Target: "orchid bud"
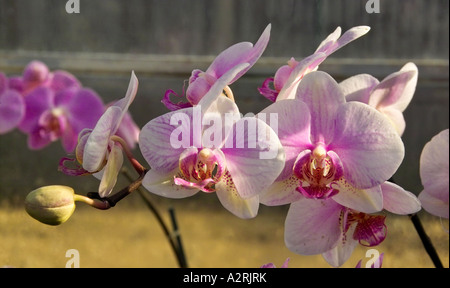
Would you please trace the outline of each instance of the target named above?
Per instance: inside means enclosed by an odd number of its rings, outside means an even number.
[[[23,80],[29,83],[41,83],[45,81],[48,78],[49,74],[49,70],[47,66],[43,63],[37,60],[30,62],[26,67],[23,74]]]
[[[52,225],[59,225],[65,222],[73,213],[75,209],[75,196],[74,191],[71,187],[59,185],[52,185],[50,186],[44,186],[30,192],[25,199],[25,209],[30,216],[39,221],[45,224]]]

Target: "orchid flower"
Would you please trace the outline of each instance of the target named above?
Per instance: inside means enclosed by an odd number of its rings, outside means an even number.
[[[229,80],[224,90],[227,97],[233,99],[233,94],[231,90],[228,86],[232,84],[250,69],[262,55],[269,41],[271,25],[269,24],[264,31],[255,45],[249,42],[241,42],[233,45],[220,53],[214,60],[205,72],[198,69],[193,70],[189,79],[189,84],[186,93],[187,102],[173,103],[170,99],[170,94],[178,95],[172,90],[167,90],[162,101],[168,109],[172,111],[197,105],[204,96],[211,88],[216,81],[228,71],[239,64],[246,63],[250,65],[234,76],[234,78]]]
[[[32,91],[24,97],[25,105],[25,114],[23,119],[18,128],[28,135],[28,145],[30,149],[40,149],[57,140],[61,139],[63,147],[66,152],[72,152],[76,146],[78,133],[85,128],[92,128],[103,112],[103,103],[101,99],[93,90],[86,88],[69,88],[57,92],[45,86],[41,86]]]
[[[139,140],[141,152],[151,168],[143,179],[143,186],[152,193],[169,198],[183,198],[191,196],[200,191],[207,193],[215,192],[223,206],[236,216],[243,218],[256,217],[259,206],[259,194],[267,188],[276,178],[284,166],[284,153],[281,144],[272,128],[256,117],[246,117],[242,118],[235,103],[227,97],[221,96],[224,87],[248,68],[249,64],[245,63],[230,69],[213,84],[206,95],[199,101],[197,106],[170,112],[152,120],[142,128]],[[251,139],[258,139],[253,146]],[[258,127],[256,131],[250,127]]]
[[[25,96],[37,88],[45,86],[56,92],[69,88],[81,88],[82,85],[76,77],[67,71],[61,70],[50,71],[46,64],[38,60],[34,60],[27,64],[21,76],[15,77],[11,77],[12,86]]]
[[[374,109],[365,104],[354,102],[346,102],[345,96],[334,79],[324,72],[316,71],[306,75],[297,89],[296,99],[277,101],[262,111],[262,113],[278,113],[278,135],[286,153],[286,166],[267,194],[261,197],[262,203],[268,205],[280,205],[290,203],[302,197],[324,199],[332,197],[341,204],[362,212],[370,213],[380,211],[383,206],[382,192],[379,186],[393,175],[403,160],[404,150],[403,142],[387,119]]]
[[[96,178],[101,179],[99,190],[99,194],[102,198],[108,196],[112,191],[116,183],[118,174],[123,164],[123,156],[122,151],[129,152],[129,148],[125,140],[118,136],[116,134],[127,111],[129,106],[135,98],[138,87],[138,80],[133,71],[125,97],[112,104],[103,114],[98,121],[93,129],[85,129],[79,133],[78,144],[76,150],[76,158],[83,168],[79,175],[84,174],[93,174]],[[62,167],[63,172],[72,173]]]
[[[424,189],[420,192],[419,197],[423,207],[429,214],[448,219],[449,217],[449,129],[445,129],[436,135],[424,146],[420,159],[420,176]]]
[[[23,118],[25,113],[25,104],[23,98],[21,94],[15,90],[9,88],[9,82],[7,77],[2,73],[0,73],[0,134],[4,134],[14,129],[19,125]]]
[[[292,58],[287,62],[288,64],[281,67],[276,72],[274,77],[267,78],[258,90],[264,96],[272,102],[285,99],[293,99],[295,96],[296,90],[302,78],[308,73],[317,70],[319,65],[330,55],[347,44],[366,34],[371,28],[367,26],[358,26],[350,29],[341,36],[341,28],[339,27],[324,40],[321,43],[313,54],[305,58],[299,62]],[[273,84],[273,88],[269,87]]]
[[[268,263],[263,265],[259,268],[276,268],[276,266],[272,263]],[[288,268],[288,263],[290,259],[291,258],[287,258],[280,268]]]
[[[381,82],[372,76],[367,74],[360,74],[349,78],[341,82],[339,85],[346,95],[347,101],[359,101],[375,108],[387,117],[397,130],[398,134],[402,135],[405,129],[406,124],[402,113],[408,106],[414,94],[416,88],[418,76],[418,70],[416,65],[410,62],[406,64],[397,72],[393,73],[382,80]]]

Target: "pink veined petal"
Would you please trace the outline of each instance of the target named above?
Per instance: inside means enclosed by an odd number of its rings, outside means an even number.
[[[225,173],[221,180],[215,186],[216,190],[216,194],[219,200],[224,207],[233,214],[238,217],[244,219],[248,219],[256,217],[259,207],[259,197],[258,195],[245,199],[240,196],[235,187],[233,181],[228,173]]]
[[[330,250],[337,245],[341,238],[340,216],[342,207],[334,201],[330,199],[324,200],[301,198],[300,200],[292,203],[289,208],[285,223],[285,243],[288,249],[295,253],[302,255],[311,255],[320,254]]]
[[[341,106],[336,114],[334,132],[334,138],[328,149],[334,151],[342,161],[344,169],[344,177],[350,184],[356,188],[363,189],[373,187],[382,183],[388,179],[395,173],[402,161],[404,156],[404,146],[402,140],[389,120],[373,108],[365,104],[357,102],[350,102]]]
[[[341,27],[338,26],[333,33],[329,34],[319,45],[315,52],[322,52],[324,53],[331,49],[337,40],[341,35],[342,30]]]
[[[206,95],[204,95],[198,104],[201,108],[202,114],[209,109],[210,105],[221,95],[223,90],[234,77],[240,72],[247,68],[250,65],[247,63],[242,63],[237,65],[230,69],[216,81],[211,87]]]
[[[115,103],[112,105],[119,107],[122,111],[122,112],[118,121],[116,122],[114,128],[113,126],[112,134],[116,133],[122,120],[130,105],[134,100],[137,93],[139,83],[134,71],[132,71],[130,80],[129,85],[126,92],[125,97],[119,100]]]
[[[364,246],[371,247],[378,245],[384,241],[387,232],[387,228],[385,224],[385,220],[386,216],[376,215],[368,215],[366,214],[363,220],[359,221],[353,234],[353,238],[359,241],[360,244]]]
[[[151,168],[165,173],[173,170],[178,167],[179,158],[181,153],[187,148],[192,146],[200,148],[201,130],[201,114],[199,108],[193,107],[170,112],[156,118],[147,123],[141,130],[139,137],[140,149],[143,156]]]
[[[118,175],[123,163],[123,158],[122,149],[119,145],[114,143],[108,156],[107,162],[103,170],[103,173],[99,187],[99,195],[102,197],[107,197],[112,191],[117,181]]]
[[[291,177],[279,181],[275,181],[272,185],[260,195],[260,203],[269,206],[277,206],[289,204],[294,202],[298,200],[303,197],[296,189],[299,185],[299,179],[294,175],[289,176]]]
[[[444,201],[435,197],[430,193],[426,190],[422,190],[418,197],[424,210],[433,215],[444,218],[449,219],[449,203],[448,201]]]
[[[341,233],[341,239],[335,247],[328,251],[322,253],[323,258],[333,267],[340,267],[349,259],[359,241],[354,240],[352,236],[356,228],[356,223],[348,229],[346,233]]]
[[[309,56],[298,63],[292,71],[289,76],[289,77],[283,86],[277,97],[277,101],[287,99],[294,99],[300,82],[304,76],[315,69],[326,59],[326,55],[323,53],[316,53]]]
[[[206,73],[213,75],[217,78],[219,78],[223,75],[230,69],[235,66],[242,63],[247,63],[250,65],[235,75],[232,80],[228,81],[228,85],[231,84],[239,78],[250,69],[261,56],[266,48],[269,41],[270,36],[271,24],[268,24],[258,40],[254,45],[249,42],[244,42],[238,43],[228,48],[219,54],[207,70]]]
[[[320,71],[316,71],[307,74],[300,83],[297,90],[296,98],[306,103],[309,109],[311,116],[311,142],[316,143],[321,142],[327,145],[333,141],[333,137],[335,133],[335,124],[337,117],[337,113],[340,106],[345,103],[345,97],[336,81],[328,74]]]
[[[370,99],[368,104],[373,107],[378,108],[387,107],[392,106],[402,108],[401,110],[396,108],[401,111],[405,110],[412,98],[414,93],[417,80],[417,71],[409,70],[411,71],[401,71],[394,73],[390,75],[384,79],[375,87],[371,93]],[[413,87],[406,92],[405,90],[406,86]],[[397,105],[398,102],[401,105]]]
[[[332,187],[340,191],[332,198],[332,199],[343,206],[362,212],[367,213],[373,213],[381,211],[383,208],[383,196],[380,185],[371,188],[363,189],[358,189],[354,187],[349,183],[342,178],[333,183]]]
[[[25,112],[25,104],[23,98],[21,94],[13,90],[5,90],[4,92],[0,92],[0,134],[6,133],[12,130],[18,126],[22,120],[24,116]]]
[[[379,109],[380,112],[389,119],[391,123],[396,130],[397,132],[400,136],[403,134],[406,127],[406,123],[402,112],[392,107],[385,107],[387,108],[383,108]]]
[[[417,197],[412,193],[403,189],[403,188],[398,185],[391,182],[386,181],[380,185],[383,196],[383,208],[388,211],[395,214],[404,215],[413,214],[421,210],[421,204]]]
[[[379,83],[373,90],[369,104],[374,107],[385,107],[389,106],[402,112],[407,108],[414,94],[416,88],[418,77],[418,71],[417,66],[413,63],[410,62],[403,66],[401,70],[388,76]]]
[[[192,188],[188,188],[178,185],[174,184],[174,178],[179,172],[178,166],[174,171],[164,172],[158,171],[153,169],[147,172],[144,178],[142,183],[145,188],[150,192],[157,195],[169,198],[176,199],[184,198],[192,196],[200,191],[196,187]]]
[[[120,118],[122,111],[119,107],[111,106],[113,107],[109,107],[99,120],[89,136],[84,149],[83,158],[83,168],[90,172],[94,172],[100,170],[103,163],[105,159],[110,141],[110,137],[112,136],[112,131],[116,123]]]
[[[423,148],[420,159],[420,176],[424,190],[419,195],[419,199],[422,203],[422,207],[431,214],[447,218],[449,214],[449,159],[449,129],[445,129],[433,137]]]
[[[351,42],[366,34],[370,31],[370,27],[368,26],[357,26],[348,30],[336,41],[335,45],[332,46],[331,49],[327,49],[326,54],[329,55],[339,49]]]
[[[247,199],[263,192],[278,176],[284,167],[285,159],[284,151],[280,142],[274,131],[263,121],[255,117],[245,117],[236,122],[232,131],[228,136],[225,144],[230,143],[235,143],[231,146],[226,145],[221,149],[225,156],[227,163],[227,168],[233,180],[235,186],[239,194],[242,198]],[[228,141],[231,136],[235,141]]]
[[[38,87],[25,97],[25,114],[23,119],[19,126],[20,130],[26,133],[31,133],[35,128],[42,113],[47,110],[54,107],[54,93],[49,88],[45,87]]]
[[[372,90],[375,86],[379,84],[378,79],[368,74],[359,74],[346,79],[339,83],[339,85],[346,98],[346,102],[354,101],[358,101],[367,104],[369,103],[370,94]]]
[[[123,139],[124,139],[130,149],[134,149],[135,147],[138,142],[139,137],[140,129],[134,121],[133,118],[129,112],[127,112],[122,119],[122,120],[116,133],[116,135],[117,135]]]
[[[431,195],[448,203],[449,197],[449,129],[445,129],[433,137],[430,141],[425,144],[420,157],[420,175],[422,184],[424,187]]]
[[[270,126],[276,126],[270,120],[270,115],[277,115],[276,122],[277,120],[277,135],[285,150],[286,160],[285,166],[277,180],[283,180],[291,176],[295,160],[300,152],[311,147],[310,136],[310,127],[311,119],[309,109],[306,104],[301,101],[294,99],[289,99],[282,101],[278,101],[272,104],[258,114],[257,117],[264,120]]]

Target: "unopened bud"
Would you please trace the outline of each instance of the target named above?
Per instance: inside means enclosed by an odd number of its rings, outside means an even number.
[[[75,209],[75,196],[74,191],[71,187],[59,185],[52,185],[50,186],[45,186],[32,191],[27,196],[25,200],[25,209],[30,216],[43,223],[50,225],[59,225],[65,222],[73,213]]]

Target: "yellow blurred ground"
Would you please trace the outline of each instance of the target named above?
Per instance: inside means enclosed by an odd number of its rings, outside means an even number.
[[[63,268],[70,258],[66,258],[66,251],[70,249],[78,249],[80,258],[80,267],[177,267],[177,263],[163,232],[150,211],[135,197],[131,205],[119,204],[110,210],[102,211],[90,208],[83,204],[78,204],[75,214],[64,224],[56,227],[44,225],[28,216],[23,209],[0,206],[0,266],[25,267],[48,267]],[[207,195],[189,200],[158,200],[158,207],[169,225],[167,209],[170,205],[175,208],[189,267],[231,267],[235,268],[258,267],[271,261],[280,267],[286,258],[290,257],[289,267],[330,267],[321,256],[303,256],[292,253],[285,247],[283,239],[284,223],[287,207],[269,207],[261,206],[258,217],[250,220],[239,219],[228,212]],[[434,267],[423,247],[413,225],[407,216],[400,217],[389,214],[387,218],[388,232],[387,238],[377,249],[384,254],[383,268],[402,267],[409,268]],[[426,231],[435,245],[445,267],[449,267],[449,235],[444,231],[440,219],[421,212],[420,216]],[[354,267],[360,259],[369,260],[364,256],[368,248],[359,246],[343,267]],[[202,197],[209,197],[206,201]]]

